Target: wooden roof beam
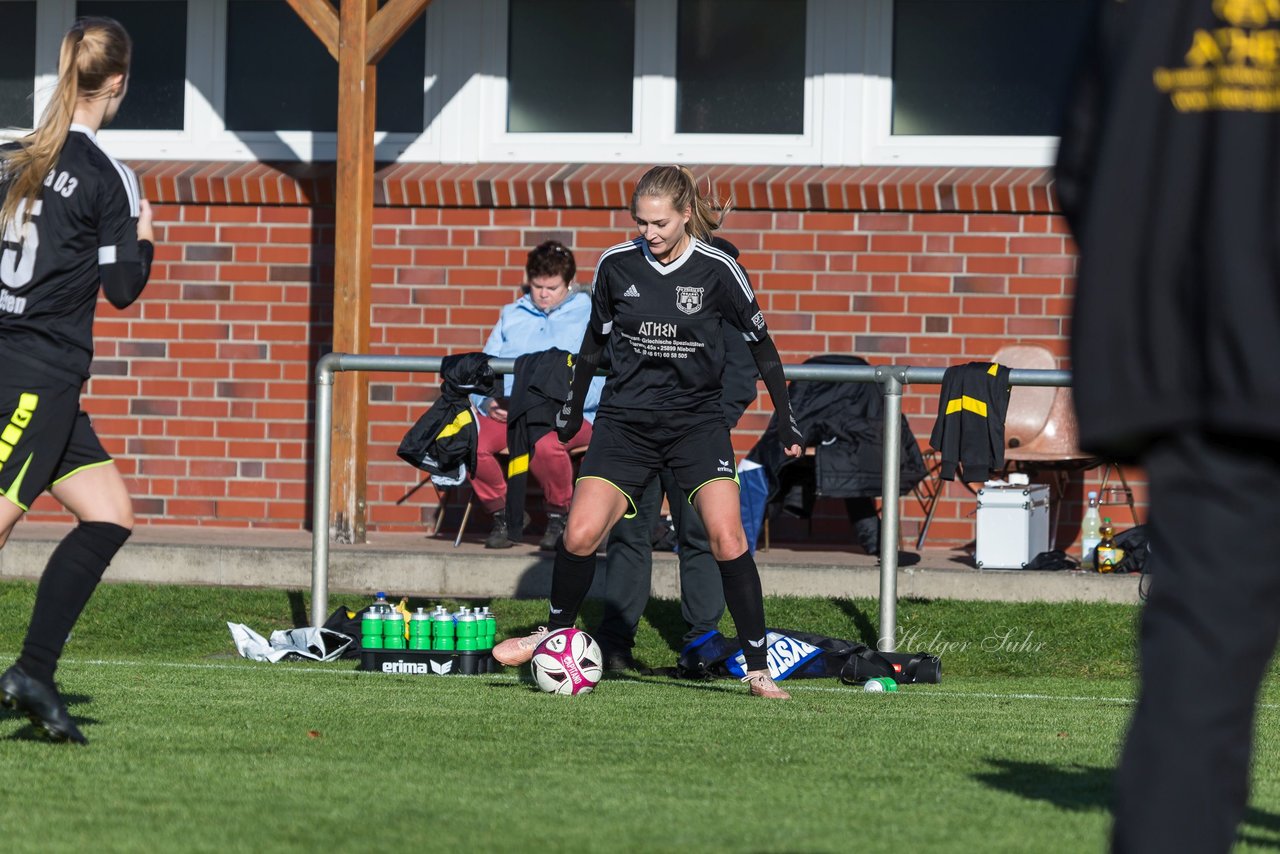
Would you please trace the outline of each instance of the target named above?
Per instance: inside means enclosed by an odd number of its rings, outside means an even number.
[[[365,59],[366,64],[377,64],[392,46],[425,10],[432,0],[389,0],[378,10],[369,23]]]
[[[333,59],[338,60],[339,22],[338,12],[328,0],[288,0],[289,4],[308,27],[320,40]]]

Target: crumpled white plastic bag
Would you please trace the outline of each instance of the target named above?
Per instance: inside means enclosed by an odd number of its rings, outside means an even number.
[[[242,657],[253,660],[275,662],[290,657],[319,661],[328,661],[338,658],[353,641],[350,637],[342,633],[321,627],[306,627],[287,630],[278,630],[272,633],[269,640],[243,624],[227,622],[237,650]]]

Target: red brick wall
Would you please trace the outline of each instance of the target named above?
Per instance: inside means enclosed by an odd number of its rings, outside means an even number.
[[[95,368],[84,403],[130,481],[141,523],[296,528],[308,525],[313,429],[311,367],[331,339],[333,230],[332,175],[325,167],[242,164],[138,163],[159,227],[156,266],[145,297],[125,312],[99,306]],[[817,353],[856,353],[872,362],[938,366],[985,358],[1009,342],[1042,342],[1065,358],[1074,259],[1043,170],[828,169],[765,167],[707,167],[719,196],[734,195],[736,206],[723,233],[739,246],[785,362],[797,362]],[[457,166],[427,165],[391,167],[378,175],[373,260],[372,348],[379,354],[436,355],[481,349],[501,307],[516,297],[528,248],[552,236],[573,247],[585,283],[602,250],[633,233],[625,205],[641,166]],[[428,488],[397,504],[420,478],[393,453],[403,433],[435,396],[435,375],[379,375],[370,378],[369,530],[418,530],[431,509]],[[930,531],[930,545],[959,544],[973,539],[973,498],[952,484]],[[918,438],[927,439],[936,408],[937,387],[908,387],[903,404]],[[1077,535],[1081,486],[1097,482],[1097,473],[1073,478],[1060,533],[1064,541]],[[770,409],[763,393],[735,435],[739,449],[748,450],[765,425]],[[813,538],[844,541],[837,503],[820,503]],[[775,539],[810,535],[807,528],[785,519],[774,524]],[[916,501],[906,499],[904,534],[913,535],[921,516]],[[57,506],[47,496],[32,509],[34,518],[58,518]]]

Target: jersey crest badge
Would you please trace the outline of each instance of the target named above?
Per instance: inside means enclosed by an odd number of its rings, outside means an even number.
[[[686,314],[692,315],[700,311],[703,306],[703,288],[676,286],[676,295],[677,308]]]

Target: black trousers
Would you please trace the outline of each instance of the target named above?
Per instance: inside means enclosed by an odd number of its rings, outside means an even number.
[[[596,636],[602,646],[627,651],[633,648],[638,624],[650,597],[652,566],[651,535],[660,512],[663,494],[667,495],[679,546],[679,566],[682,614],[689,629],[685,636],[685,643],[717,627],[726,608],[720,571],[711,551],[705,527],[670,472],[664,469],[649,484],[637,503],[637,515],[631,519],[624,519],[615,525],[608,541],[603,616]]]
[[[1280,475],[1280,447],[1276,442],[1189,432],[1160,440],[1142,459],[1150,480],[1152,568],[1150,595],[1140,623],[1140,695],[1117,771],[1113,847],[1118,852],[1224,852],[1230,849],[1247,804],[1255,710],[1260,684],[1280,633],[1280,513],[1274,502]]]

